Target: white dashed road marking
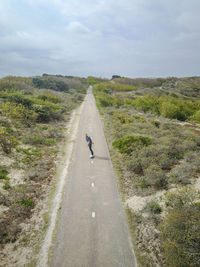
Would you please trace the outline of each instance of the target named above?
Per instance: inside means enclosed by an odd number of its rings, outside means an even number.
[[[92,212],[92,218],[95,218],[95,212]]]
[[[94,187],[94,183],[92,183],[91,186]]]

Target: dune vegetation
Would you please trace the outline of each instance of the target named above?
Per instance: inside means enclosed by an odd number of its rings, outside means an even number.
[[[119,184],[122,195],[127,208],[127,213],[139,266],[174,266],[178,267],[199,266],[200,262],[200,240],[199,236],[200,230],[200,127],[200,77],[155,79],[136,79],[113,77],[112,81],[98,82],[94,85],[94,92],[103,123],[106,137],[114,167],[119,179]]]
[[[54,76],[45,74],[40,77],[15,77],[11,76],[0,79],[0,156],[1,158],[0,165],[0,246],[2,250],[7,243],[13,243],[19,241],[21,245],[26,246],[27,240],[32,239],[37,233],[26,233],[26,229],[30,219],[36,207],[44,197],[50,185],[56,169],[56,160],[66,137],[66,126],[72,111],[83,101],[87,87],[87,83],[85,79],[74,77]]]

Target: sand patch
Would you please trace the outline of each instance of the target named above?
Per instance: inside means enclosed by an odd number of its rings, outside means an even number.
[[[11,169],[8,176],[9,176],[10,180],[9,179],[11,186],[20,185],[18,184],[23,184],[24,182],[24,178],[25,178],[24,176],[25,172],[24,170],[12,169]]]
[[[163,196],[166,192],[166,190],[161,190],[163,191],[159,191],[155,194],[149,196],[143,197],[138,196],[134,196],[128,199],[125,203],[132,211],[136,213],[140,212],[144,209],[147,204],[148,203],[152,200],[161,201],[161,200]]]

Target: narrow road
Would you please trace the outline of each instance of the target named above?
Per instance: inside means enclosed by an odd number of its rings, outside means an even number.
[[[56,236],[51,261],[51,267],[135,267],[136,263],[132,247],[124,210],[118,190],[115,176],[112,166],[98,111],[95,102],[91,87],[88,91],[80,120],[75,147],[70,170],[67,178],[66,189],[60,214]],[[85,138],[85,133],[91,136],[94,143],[93,147],[95,158],[91,161],[89,150]]]

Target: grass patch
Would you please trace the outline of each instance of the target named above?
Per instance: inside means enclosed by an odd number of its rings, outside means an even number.
[[[0,170],[0,179],[4,180],[8,180],[8,176],[6,175],[8,175],[8,171],[3,169],[4,170]]]
[[[3,189],[6,190],[7,190],[11,189],[11,186],[9,182],[7,180],[3,186]]]
[[[26,199],[22,199],[20,202],[21,206],[22,205],[27,209],[29,209],[33,207],[33,199],[29,198],[24,198]]]

